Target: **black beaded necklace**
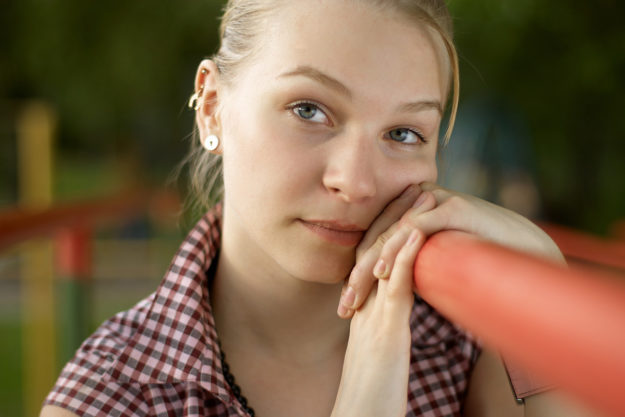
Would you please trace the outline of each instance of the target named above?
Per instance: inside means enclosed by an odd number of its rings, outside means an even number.
[[[230,371],[229,365],[226,361],[225,354],[221,346],[220,340],[218,342],[218,346],[219,344],[221,362],[224,375],[226,381],[230,387],[236,398],[242,406],[245,411],[252,417],[255,417],[255,413],[253,409],[248,404],[246,397],[242,395],[240,388],[236,382],[234,377]]]

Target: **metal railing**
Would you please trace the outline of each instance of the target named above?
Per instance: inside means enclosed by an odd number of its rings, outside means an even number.
[[[566,267],[482,241],[472,236],[459,232],[447,231],[436,234],[427,241],[419,253],[415,266],[415,283],[421,296],[444,315],[479,336],[486,344],[535,374],[567,390],[592,407],[615,416],[625,416],[624,386],[625,376],[625,281],[622,276],[611,275],[599,270],[581,267]],[[572,248],[577,238],[584,243],[586,236],[568,235]]]

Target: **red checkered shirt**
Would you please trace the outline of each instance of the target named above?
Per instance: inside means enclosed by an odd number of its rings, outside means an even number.
[[[247,415],[224,378],[214,320],[209,302],[209,279],[207,273],[220,245],[221,207],[217,207],[205,215],[191,231],[178,250],[162,282],[155,292],[127,311],[118,314],[104,323],[81,346],[72,360],[66,365],[44,404],[60,406],[81,416],[212,416],[226,417]],[[422,300],[416,296],[411,317],[412,341],[407,416],[459,416],[470,373],[479,353],[479,346],[472,337],[447,321]]]

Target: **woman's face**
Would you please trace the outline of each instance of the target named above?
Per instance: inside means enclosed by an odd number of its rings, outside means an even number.
[[[258,55],[244,66],[233,83],[222,90],[219,98],[225,193],[224,245],[255,262],[261,270],[284,273],[302,280],[335,283],[348,276],[355,260],[355,248],[364,233],[386,205],[410,185],[437,179],[435,159],[442,105],[446,87],[446,70],[428,32],[405,19],[348,1],[325,0],[321,1],[293,1],[271,19]]]

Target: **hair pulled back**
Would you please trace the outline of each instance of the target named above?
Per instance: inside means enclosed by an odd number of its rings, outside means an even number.
[[[294,0],[228,0],[220,23],[220,45],[218,51],[212,57],[219,71],[220,81],[227,85],[234,82],[241,67],[251,60],[259,53],[261,42],[259,38],[265,30],[267,22],[280,7]],[[444,137],[444,143],[448,142],[455,122],[459,97],[459,69],[457,53],[453,41],[453,24],[445,0],[351,0],[376,7],[383,11],[394,11],[416,23],[424,24],[440,36],[446,50],[450,69],[449,91],[452,95],[449,123]],[[223,197],[223,183],[221,173],[221,157],[205,151],[197,137],[197,129],[195,129],[190,151],[184,162],[190,165],[190,196],[192,200],[192,208],[204,211]]]

